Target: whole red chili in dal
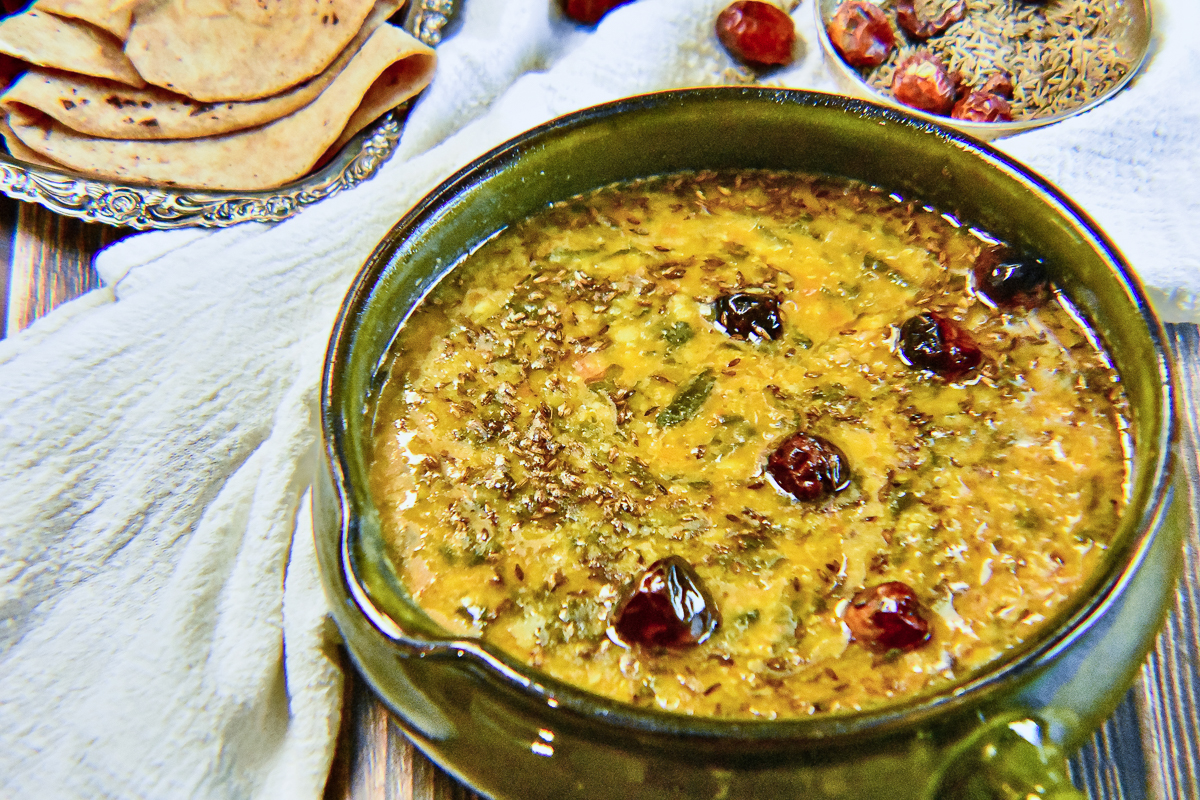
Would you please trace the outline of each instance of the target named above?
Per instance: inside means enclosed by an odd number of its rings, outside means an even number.
[[[982,362],[982,353],[969,334],[953,321],[933,312],[927,312],[908,319],[900,328],[899,341],[899,352],[911,366],[932,372],[947,380],[957,380]]]
[[[873,650],[884,652],[891,650],[909,651],[917,648],[929,641],[931,634],[929,623],[921,614],[919,602],[913,589],[903,582],[893,581],[864,589],[855,595],[845,610],[844,620],[855,640]]]
[[[840,449],[825,439],[797,431],[782,442],[768,457],[767,472],[780,489],[799,500],[806,501],[818,500],[843,490],[849,485],[851,475],[848,460]]]
[[[713,600],[690,565],[680,556],[669,556],[651,564],[617,610],[613,630],[622,642],[650,647],[684,648],[702,643],[717,629],[720,619]]]

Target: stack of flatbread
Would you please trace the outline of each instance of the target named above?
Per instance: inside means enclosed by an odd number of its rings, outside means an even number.
[[[258,190],[278,187],[302,176],[378,117],[426,87],[434,67],[434,52],[389,21],[404,0],[37,0],[29,7],[0,21],[0,51],[29,65],[0,97],[1,132],[12,156],[36,164],[64,168],[102,179],[208,189]]]

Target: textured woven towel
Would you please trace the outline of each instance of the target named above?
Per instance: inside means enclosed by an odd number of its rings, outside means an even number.
[[[0,344],[0,796],[49,798],[318,797],[325,780],[338,721],[342,677],[331,652],[338,638],[324,611],[304,498],[318,449],[317,387],[328,331],[351,277],[391,224],[436,183],[500,141],[544,120],[586,105],[644,91],[738,80],[712,35],[712,21],[724,0],[640,0],[615,11],[593,30],[565,23],[548,0],[467,0],[462,29],[439,49],[438,77],[409,118],[401,148],[375,179],[278,225],[149,234],[122,241],[97,261],[106,285]],[[1200,216],[1197,107],[1200,54],[1192,35],[1200,16],[1191,0],[1175,0],[1156,8],[1160,34],[1151,66],[1128,92],[1081,118],[1006,141],[1001,146],[1059,183],[1102,223],[1177,317],[1200,289],[1195,227]],[[770,82],[831,90],[813,31],[811,0],[794,11],[806,52],[802,62]]]

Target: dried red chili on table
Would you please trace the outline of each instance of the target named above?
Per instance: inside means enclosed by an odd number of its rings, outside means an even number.
[[[982,353],[969,334],[952,321],[932,312],[928,312],[910,318],[900,327],[899,352],[906,362],[915,367],[933,372],[949,380],[957,379],[978,365],[982,360]]]
[[[921,615],[919,602],[913,589],[903,582],[892,581],[862,590],[855,594],[844,614],[844,620],[855,640],[871,649],[881,652],[892,650],[910,651],[928,642],[932,635],[928,621]]]
[[[832,44],[848,64],[858,67],[873,67],[882,64],[895,46],[895,36],[891,25],[885,14],[875,5],[865,0],[849,0],[837,8],[827,27],[827,33]]]
[[[896,16],[898,25],[913,38],[925,40],[942,33],[952,25],[962,20],[966,13],[966,5],[965,0],[960,0],[950,7],[937,17],[931,20],[923,19],[918,12],[914,0],[900,0],[895,5]]]
[[[713,600],[690,565],[679,556],[669,556],[653,563],[643,574],[633,590],[617,608],[613,630],[622,642],[644,646],[678,648],[693,646],[704,642],[718,627],[720,619]]]
[[[929,53],[917,53],[900,62],[896,67],[891,88],[893,96],[903,104],[935,114],[944,115],[952,110],[957,92],[955,83],[938,57]]]
[[[590,25],[595,24],[611,10],[621,5],[631,2],[633,0],[564,0],[563,5],[564,12],[568,18],[578,22]]]
[[[779,488],[797,499],[805,501],[816,500],[843,490],[850,484],[850,473],[848,460],[841,450],[823,438],[798,432],[785,439],[768,458],[767,471]]]
[[[718,38],[729,53],[738,60],[751,65],[784,65],[792,63],[795,38],[794,24],[789,16],[776,6],[757,0],[740,0],[725,8],[718,16],[716,23],[716,31]]]

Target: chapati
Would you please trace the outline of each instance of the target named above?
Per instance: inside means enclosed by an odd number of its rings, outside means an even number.
[[[402,0],[380,0],[372,10],[359,32],[337,58],[319,75],[282,94],[254,101],[215,103],[205,103],[156,87],[133,89],[111,81],[41,68],[30,69],[0,97],[0,107],[7,108],[22,105],[50,116],[66,127],[91,136],[118,139],[180,139],[212,136],[258,126],[285,116],[309,103],[331,83],[361,47],[363,42],[402,6]]]
[[[8,123],[7,117],[0,117],[0,135],[3,139],[10,155],[19,160],[33,165],[63,169],[67,168],[48,159],[25,145],[15,134]]]
[[[0,21],[0,52],[36,65],[104,78],[137,87],[145,87],[145,82],[122,51],[120,42],[113,35],[82,21],[62,18],[31,8]]]
[[[65,17],[84,21],[111,34],[123,42],[130,30],[132,11],[135,0],[35,0],[34,7],[38,10],[52,13],[60,17]]]
[[[374,3],[370,0],[148,0],[136,7],[124,52],[147,82],[205,102],[257,99],[277,94],[324,71],[358,31]]]
[[[83,135],[30,108],[16,105],[9,113],[9,123],[18,139],[42,156],[78,171],[111,180],[213,189],[259,190],[277,187],[304,175],[339,136],[363,99],[377,83],[390,87],[390,107],[400,104],[429,84],[435,60],[433,51],[397,27],[386,24],[373,33],[332,83],[310,104],[277,121],[255,128],[219,136],[185,140],[112,140]]]

